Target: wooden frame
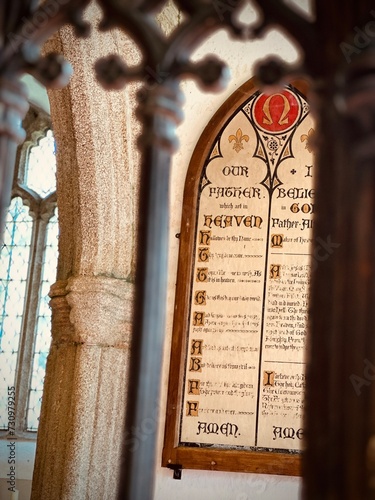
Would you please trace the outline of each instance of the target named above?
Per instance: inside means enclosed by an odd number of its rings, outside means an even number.
[[[198,190],[204,163],[209,154],[215,139],[236,112],[259,88],[255,79],[251,79],[239,88],[220,108],[208,123],[193,153],[188,170],[184,190],[177,283],[171,354],[164,446],[161,465],[171,468],[182,468],[277,474],[296,476],[301,474],[300,453],[270,452],[236,449],[227,449],[208,447],[179,446],[179,418],[181,411],[184,370],[187,353],[187,341],[192,273],[195,256],[194,248],[195,244],[196,216],[198,205]],[[301,81],[292,83],[304,96],[307,92],[307,84]]]

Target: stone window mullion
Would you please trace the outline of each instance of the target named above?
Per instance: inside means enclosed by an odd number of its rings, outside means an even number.
[[[26,419],[29,390],[32,375],[33,357],[33,351],[36,335],[36,329],[39,306],[39,290],[41,281],[43,262],[43,254],[46,238],[46,233],[48,221],[51,215],[47,219],[40,214],[40,207],[38,207],[36,213],[31,213],[35,217],[34,221],[33,234],[30,255],[28,285],[25,298],[24,311],[24,316],[22,325],[18,361],[16,371],[16,391],[17,395],[16,426],[18,433],[23,433],[26,429]]]

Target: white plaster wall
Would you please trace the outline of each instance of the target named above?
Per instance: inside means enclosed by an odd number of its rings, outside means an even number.
[[[30,103],[39,108],[50,114],[50,106],[49,101],[45,87],[36,80],[36,79],[29,75],[23,75],[22,80],[27,87],[28,91],[28,99]]]
[[[194,58],[199,59],[210,53],[215,54],[228,63],[231,74],[231,79],[226,90],[217,95],[202,93],[193,82],[184,82],[182,86],[186,101],[184,108],[185,121],[178,129],[180,148],[173,160],[171,183],[171,210],[168,305],[167,334],[163,372],[161,408],[165,409],[167,387],[175,287],[179,241],[175,236],[180,230],[180,226],[183,190],[186,173],[193,150],[202,132],[209,120],[220,106],[236,89],[254,75],[254,62],[268,55],[274,54],[291,63],[297,61],[299,56],[298,49],[280,31],[270,30],[263,39],[253,42],[232,41],[225,32],[216,33],[194,54]],[[278,476],[208,471],[182,470],[182,480],[173,480],[171,470],[157,467],[156,478],[155,500],[185,500],[193,498],[199,500],[293,500],[300,498],[301,482],[299,478]],[[309,0],[296,0],[288,2],[296,5],[308,15],[312,15]],[[159,429],[159,444],[158,457],[161,456],[165,417],[162,413]],[[242,21],[251,22],[256,18],[256,11],[248,7],[241,17]]]
[[[183,471],[181,480],[173,480],[171,471],[167,469],[160,472],[157,477],[156,489],[154,497],[155,500],[248,500],[294,500],[300,498],[300,482],[299,478],[239,473],[217,472],[213,471],[209,472],[187,470]]]

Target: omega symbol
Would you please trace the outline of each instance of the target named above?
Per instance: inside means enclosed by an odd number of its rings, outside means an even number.
[[[273,133],[279,133],[284,132],[292,128],[297,123],[301,108],[298,100],[294,94],[286,89],[281,92],[269,95],[267,94],[260,94],[255,101],[252,112],[254,120],[259,128],[265,131]]]
[[[278,93],[272,95],[268,97],[263,106],[263,111],[266,117],[262,119],[264,124],[272,125],[273,121],[270,108],[271,102],[276,96],[280,96],[283,100],[284,104],[284,107],[280,117],[277,123],[280,125],[288,124],[288,115],[290,111],[290,104],[287,98],[282,94]]]

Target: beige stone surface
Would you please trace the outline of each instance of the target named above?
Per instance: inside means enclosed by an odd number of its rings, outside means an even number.
[[[118,482],[121,446],[120,431],[124,424],[124,411],[126,404],[126,394],[128,359],[128,350],[123,348],[64,344],[52,347],[48,360],[46,384],[41,419],[41,425],[48,418],[48,425],[43,426],[38,440],[33,484],[32,499],[66,500],[97,499],[116,499],[116,486]]]
[[[82,277],[68,279],[67,289],[68,293],[66,299],[70,307],[70,322],[74,328],[73,342],[82,343],[87,345],[128,347],[131,328],[131,320],[133,300],[133,284],[123,280],[104,277]]]
[[[135,194],[138,184],[138,154],[135,146],[139,126],[134,116],[135,98],[135,85],[130,84],[122,91],[104,91],[95,79],[94,61],[113,53],[120,54],[129,66],[138,62],[139,56],[130,40],[118,30],[105,33],[98,32],[95,28],[101,15],[98,7],[93,3],[87,10],[86,17],[93,27],[91,35],[88,39],[77,39],[71,27],[66,27],[45,46],[45,52],[60,51],[73,66],[74,74],[67,89],[50,91],[51,111],[57,144],[58,169],[57,178],[58,200],[61,233],[60,244],[59,279],[65,279],[72,275],[103,275],[131,279],[134,273],[133,252],[136,234],[134,227],[137,209]]]
[[[77,40],[70,27],[65,28],[46,45],[45,52],[55,50],[61,52],[73,65],[75,73],[67,89],[49,92],[53,126],[57,144],[57,182],[60,231],[59,248],[58,281],[51,287],[52,325],[52,346],[48,357],[31,498],[35,500],[50,500],[115,499],[120,463],[122,432],[126,407],[127,378],[133,301],[134,255],[136,233],[138,174],[138,154],[134,144],[140,127],[134,117],[136,86],[130,85],[120,92],[106,92],[96,83],[93,66],[98,57],[120,52],[129,64],[135,64],[139,57],[131,42],[119,30],[100,34],[96,28],[100,15],[100,9],[93,3],[84,15],[94,27],[88,40]]]

